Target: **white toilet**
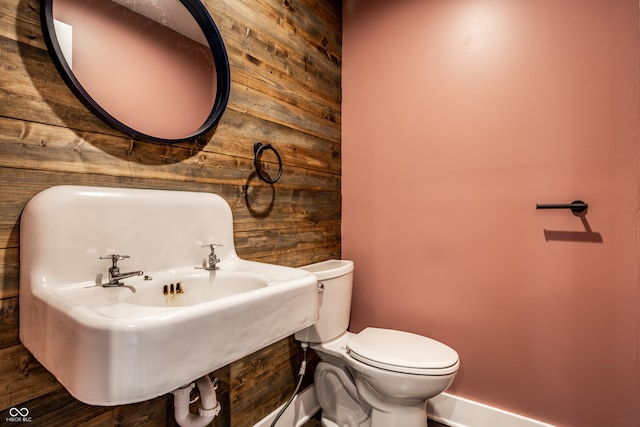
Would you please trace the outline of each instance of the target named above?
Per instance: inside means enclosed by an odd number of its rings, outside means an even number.
[[[308,343],[319,355],[321,359],[316,368],[314,382],[315,392],[322,409],[322,424],[327,427],[423,427],[427,426],[425,405],[427,400],[445,391],[452,383],[460,364],[458,354],[448,346],[427,337],[400,331],[368,327],[356,335],[347,331],[350,313],[353,273],[353,262],[344,260],[332,260],[301,267],[316,274],[319,282],[320,314],[319,319],[314,325],[294,334],[297,340]]]

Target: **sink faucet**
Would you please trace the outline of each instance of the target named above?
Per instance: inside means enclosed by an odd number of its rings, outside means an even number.
[[[208,257],[206,265],[203,268],[206,270],[216,270],[220,268],[216,265],[222,260],[215,254],[215,248],[224,246],[221,244],[207,244],[202,246],[202,248],[210,248],[211,251]]]
[[[111,254],[106,256],[101,256],[100,259],[112,259],[112,265],[109,269],[109,282],[102,285],[104,287],[115,287],[124,285],[125,284],[119,280],[129,278],[135,276],[139,276],[143,274],[143,271],[136,271],[124,273],[121,273],[119,268],[117,264],[118,261],[124,259],[131,257],[127,255]]]

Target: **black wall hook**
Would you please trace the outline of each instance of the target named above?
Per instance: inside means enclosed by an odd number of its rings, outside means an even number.
[[[272,184],[276,183],[281,177],[283,168],[281,157],[274,147],[270,144],[264,144],[257,141],[254,145],[254,165],[259,178],[265,182]],[[277,176],[273,179],[269,176],[264,174],[260,166],[260,158],[264,150],[272,150],[277,158],[279,167]]]

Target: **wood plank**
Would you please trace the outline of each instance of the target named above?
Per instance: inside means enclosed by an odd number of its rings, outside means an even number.
[[[81,402],[72,397],[63,387],[28,401],[20,403],[20,407],[28,408],[33,425],[59,426],[80,425],[95,418],[101,418],[102,414],[108,414],[114,409],[106,407],[92,407]]]
[[[0,192],[4,197],[4,203],[0,205],[0,248],[19,247],[19,220],[22,210],[28,201],[39,192],[51,186],[67,184],[132,188],[155,188],[159,189],[212,192],[220,195],[230,204],[234,217],[234,229],[236,233],[252,231],[256,233],[271,229],[289,229],[293,235],[296,228],[314,227],[320,232],[325,227],[335,230],[341,216],[340,194],[333,192],[303,191],[280,189],[259,185],[247,187],[226,185],[214,183],[204,185],[181,181],[170,181],[87,174],[75,174],[17,169],[0,167]],[[15,271],[15,265],[4,264],[8,272]]]
[[[136,404],[108,407],[87,405],[75,399],[64,389],[59,389],[40,397],[23,403],[19,405],[28,409],[33,425],[39,425],[51,427],[65,427],[70,425],[90,427],[135,426],[152,426],[167,425],[167,408],[172,395],[167,394],[158,398]]]
[[[317,136],[323,136],[334,141],[339,140],[341,133],[341,128],[334,116],[330,115],[326,117],[319,117],[308,114],[302,109],[293,105],[287,105],[280,102],[276,99],[268,97],[263,93],[255,89],[232,82],[232,94],[229,100],[229,108],[269,121],[283,125]],[[233,96],[238,92],[243,93],[244,96]]]
[[[0,349],[6,348],[18,345],[20,344],[19,337],[19,305],[18,298],[15,297],[9,298],[0,299]]]
[[[309,8],[307,2],[296,0],[287,0],[280,2],[266,0],[255,2],[260,8],[265,22],[270,23],[277,22],[282,30],[290,37],[294,37],[298,40],[287,44],[304,49],[298,51],[313,59],[313,62],[328,69],[341,66],[341,31],[327,31],[327,25],[317,13],[318,7]],[[279,34],[275,31],[270,32],[274,34]]]
[[[334,61],[322,51],[317,49],[306,36],[306,32],[323,32],[333,45],[330,50],[341,56],[341,31],[328,31],[324,22],[316,28],[300,28],[290,23],[292,14],[286,6],[287,2],[274,2],[259,0],[236,0],[214,1],[209,0],[204,2],[217,24],[227,47],[231,49],[237,48],[247,56],[231,55],[232,60],[267,63],[274,71],[274,80],[285,75],[297,79],[297,83],[292,82],[282,86],[301,85],[326,93],[335,93],[340,89],[341,72],[340,65],[341,59]],[[315,12],[307,9],[307,14]]]
[[[334,53],[342,58],[342,14],[343,4],[342,0],[297,0],[302,4],[306,5],[308,12],[318,19],[317,27],[324,28],[327,37],[332,37],[336,39],[336,43],[340,48],[339,52]]]
[[[0,299],[16,297],[18,295],[19,283],[19,249],[15,247],[4,249],[0,248]],[[17,241],[18,237],[16,235],[17,233],[12,231],[13,237],[9,237],[6,241]]]
[[[284,164],[331,174],[340,175],[341,167],[341,146],[339,140],[335,141],[329,140],[324,137],[319,137],[272,122],[266,122],[256,117],[231,110],[227,110],[217,128],[202,150],[253,160],[253,147],[255,142],[271,143],[278,151]]]
[[[242,157],[201,150],[194,147],[146,143],[129,139],[85,132],[80,136],[69,128],[26,122],[0,117],[0,125],[3,129],[0,139],[0,166],[27,169],[100,174],[209,183],[213,182],[244,186],[254,173],[253,154],[253,143],[243,149]],[[313,165],[316,169],[296,165],[298,157],[292,153],[305,152],[305,147],[290,146],[283,153],[283,175],[277,187],[302,188],[339,188],[339,176],[319,170],[322,166],[316,161]],[[325,162],[336,157],[336,152],[325,152]],[[310,150],[305,157],[310,158]]]
[[[26,0],[17,2],[4,1],[0,2],[0,36],[21,42],[44,50],[46,47],[42,37],[41,24],[39,13],[39,0]]]
[[[0,137],[3,144],[17,144],[17,147],[4,148],[4,154],[8,159],[1,158],[5,166],[22,167],[18,160],[23,159],[30,153],[24,150],[38,150],[48,154],[47,159],[54,162],[59,155],[61,161],[83,162],[83,151],[93,148],[103,151],[102,155],[109,166],[120,159],[129,162],[136,161],[135,153],[130,152],[132,146],[149,146],[146,151],[155,154],[140,163],[149,165],[179,162],[194,156],[200,151],[243,158],[253,162],[253,146],[256,141],[271,143],[278,150],[285,165],[317,171],[322,175],[340,173],[340,145],[305,134],[275,124],[267,125],[255,118],[230,112],[228,121],[221,123],[207,145],[164,145],[139,142],[135,145],[131,139],[124,137],[109,137],[89,132],[80,133],[67,128],[0,117],[0,124],[4,131]],[[93,157],[85,160],[97,161]],[[59,154],[52,149],[62,150]]]
[[[337,66],[326,68],[313,67],[308,58],[296,58],[295,53],[291,54],[275,46],[271,41],[267,40],[237,21],[226,35],[227,40],[231,39],[231,43],[225,43],[231,59],[230,64],[233,71],[232,77],[234,81],[266,93],[273,97],[323,117],[332,116],[336,122],[340,122],[340,107],[341,93],[340,70]]]
[[[33,356],[21,345],[17,345],[11,347],[0,349],[0,378],[2,378],[2,383],[0,387],[0,408],[9,408],[36,397],[42,396],[48,393],[62,388],[62,385],[56,380],[54,376],[38,363]]]
[[[319,249],[334,245],[339,247],[340,243],[340,228],[337,222],[335,227],[331,229],[319,229],[318,227],[270,230],[266,230],[262,233],[258,234],[252,231],[248,232],[235,232],[235,241],[238,254],[242,254],[242,257],[253,258],[262,254],[278,255],[283,259],[291,260],[288,255],[293,254],[300,250],[306,250]]]

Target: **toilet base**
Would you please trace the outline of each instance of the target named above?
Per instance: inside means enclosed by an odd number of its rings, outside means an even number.
[[[321,417],[321,423],[322,427],[350,427],[348,423],[344,424],[339,424],[331,420],[329,420],[323,417],[322,419]],[[365,423],[359,424],[358,423],[357,427],[370,427],[369,420],[368,418]]]
[[[390,413],[372,409],[370,418],[366,420],[364,424],[360,424],[359,427],[365,426],[368,427],[387,427],[391,426],[414,427],[427,427],[428,425],[427,416],[424,407],[403,407],[399,413]],[[320,424],[324,427],[345,427],[323,417]]]
[[[396,412],[384,412],[374,408],[371,411],[371,427],[399,426],[406,427],[427,427],[427,415],[424,406],[403,406]]]
[[[342,427],[337,424],[336,423],[325,418],[323,418],[322,417],[321,422],[322,427]]]

